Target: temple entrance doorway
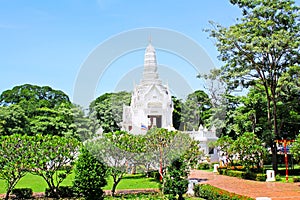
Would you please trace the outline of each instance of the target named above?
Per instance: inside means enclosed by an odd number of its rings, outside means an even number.
[[[148,115],[149,122],[148,125],[148,129],[152,128],[153,127],[161,128],[162,126],[162,116],[160,115]]]

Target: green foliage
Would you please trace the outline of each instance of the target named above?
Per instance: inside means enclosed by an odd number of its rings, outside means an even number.
[[[256,176],[255,180],[258,181],[266,181],[266,177],[267,179],[266,174],[256,174]]]
[[[178,158],[182,158],[188,166],[192,167],[196,165],[202,154],[199,149],[199,143],[190,138],[190,136],[184,133],[177,131],[168,131],[167,129],[159,128],[154,128],[149,130],[145,136],[145,148],[146,162],[151,163],[153,167],[160,165],[160,173],[163,178],[165,172],[161,171],[173,162],[172,161]]]
[[[260,181],[265,181],[266,179],[266,174],[264,173],[259,173],[253,172],[256,170],[250,171],[251,170],[246,171],[242,170],[235,170],[224,168],[218,168],[218,170],[219,174],[224,175],[240,178],[244,179]]]
[[[5,180],[6,185],[6,194],[5,199],[8,199],[9,194],[21,178],[25,176],[28,170],[32,164],[32,159],[35,155],[33,150],[32,150],[35,145],[30,137],[25,135],[19,135],[15,134],[8,136],[0,136],[0,179]]]
[[[197,164],[199,158],[202,154],[199,150],[199,143],[194,141],[186,134],[180,132],[170,131],[160,128],[158,128],[149,130],[145,136],[136,136],[123,131],[119,131],[107,133],[104,133],[100,136],[91,140],[86,140],[85,145],[86,147],[95,157],[109,166],[108,173],[113,177],[114,183],[112,187],[112,193],[113,195],[118,184],[122,179],[125,173],[132,167],[134,168],[141,167],[147,172],[150,167],[156,169],[159,165],[159,173],[163,178],[164,173],[162,169],[165,169],[167,165],[171,164],[172,161],[177,158],[182,158],[188,166],[193,166]]]
[[[169,199],[173,199],[174,198],[178,195],[178,199],[180,200],[184,199],[183,196],[187,191],[188,183],[188,179],[187,181],[188,175],[188,168],[185,162],[178,158],[173,161],[169,167],[167,167],[167,173],[165,177],[164,176],[163,187],[163,193],[169,195]]]
[[[202,150],[200,150],[200,141],[194,140],[188,137],[187,142],[189,142],[189,145],[187,145],[187,148],[183,151],[181,156],[179,156],[183,159],[187,166],[188,166],[191,168],[196,168],[196,167],[203,156],[204,154]],[[184,145],[186,145],[185,143]]]
[[[238,162],[244,166],[248,171],[252,168],[261,168],[262,160],[266,157],[267,153],[266,148],[264,147],[262,142],[254,133],[250,132],[247,132],[242,135],[241,135],[235,140],[234,140],[228,136],[224,136],[220,138],[214,143],[212,145],[220,148],[220,152],[227,157],[229,161],[229,165],[233,165],[233,157],[236,156],[238,157]]]
[[[181,122],[182,122],[181,118],[183,106],[183,104],[182,100],[177,98],[178,97],[172,96],[173,108],[174,108],[172,118],[173,116],[173,127],[177,130],[181,130],[184,128],[182,127],[181,126]]]
[[[25,134],[28,130],[29,129],[28,124],[28,119],[26,115],[25,116],[25,111],[18,105],[11,105],[4,107],[0,107],[0,136],[3,135],[21,134]]]
[[[46,188],[45,191],[45,197],[52,198],[57,198],[58,195],[61,198],[71,198],[76,196],[76,193],[73,187],[71,186],[59,186],[54,194],[53,192],[50,188]]]
[[[32,151],[36,153],[32,158],[33,164],[31,168],[31,173],[41,176],[46,182],[52,194],[56,194],[58,197],[57,189],[62,182],[72,171],[73,165],[77,156],[77,153],[80,147],[81,143],[77,139],[69,137],[63,137],[48,135],[36,135],[34,138],[34,147],[32,147]]]
[[[255,200],[252,198],[240,195],[223,190],[219,188],[217,188],[208,184],[197,184],[199,185],[195,185],[194,189],[195,195],[196,197],[200,197],[204,198],[208,200],[217,200],[215,199],[222,200]]]
[[[105,199],[110,200],[120,199],[137,200],[165,200],[169,199],[167,198],[163,195],[161,193],[153,192],[149,193],[143,192],[145,193],[131,194],[124,194],[118,195],[114,197],[105,197]]]
[[[238,20],[238,23],[227,28],[213,23],[213,28],[210,32],[211,36],[217,39],[216,45],[220,54],[219,58],[226,64],[222,68],[222,75],[228,86],[233,89],[239,86],[246,87],[253,85],[260,85],[263,89],[262,95],[266,96],[267,104],[267,129],[270,133],[267,141],[272,150],[272,161],[274,170],[277,171],[277,154],[274,139],[282,137],[280,129],[284,120],[280,120],[280,114],[278,111],[278,104],[281,100],[282,96],[281,88],[285,88],[287,82],[281,81],[287,71],[288,73],[294,66],[298,66],[300,53],[299,50],[300,42],[299,38],[300,24],[300,20],[299,7],[295,5],[295,2],[291,0],[280,1],[274,0],[267,1],[263,0],[251,1],[253,0],[231,0],[231,3],[238,6],[242,11],[242,18]]]
[[[34,114],[34,109],[30,109],[33,108],[39,108],[43,107],[54,108],[62,103],[66,103],[70,104],[70,102],[69,98],[66,94],[61,91],[52,89],[51,87],[47,86],[40,86],[27,84],[23,84],[25,85],[15,86],[13,89],[4,91],[0,96],[0,105],[2,105],[6,106],[12,104],[17,104],[21,106],[22,108],[28,112],[31,118],[31,114]]]
[[[131,94],[127,92],[123,91],[122,92],[114,93],[106,93],[97,98],[96,100],[91,103],[90,108],[90,112],[96,112],[96,116],[97,118],[100,122],[101,126],[106,133],[115,131],[120,130],[120,122],[122,122],[123,105],[129,105],[131,100]]]
[[[254,133],[250,132],[247,132],[237,138],[232,145],[229,150],[232,155],[238,155],[238,159],[241,164],[248,170],[251,168],[255,167],[259,168],[261,167],[262,159],[266,156],[267,152],[261,141]]]
[[[220,151],[223,155],[220,156],[227,156],[228,159],[230,164],[231,164],[231,162],[233,155],[231,151],[232,146],[234,142],[234,141],[231,137],[227,136],[223,136],[223,137],[218,138],[218,140],[210,145],[213,146],[218,147]]]
[[[207,163],[200,163],[199,165],[198,163],[197,169],[202,170],[207,170],[211,168],[211,164]]]
[[[0,96],[0,135],[23,134],[31,135],[42,134],[44,135],[49,134],[61,136],[66,135],[71,135],[75,137],[79,134],[90,135],[92,124],[89,119],[84,117],[82,112],[79,107],[72,105],[68,96],[61,91],[53,89],[47,86],[42,87],[33,85],[25,84],[26,85],[17,86],[10,90],[4,91]]]
[[[234,120],[232,125],[234,130],[236,133],[253,132],[261,139],[264,141],[269,141],[272,136],[268,127],[267,110],[265,105],[267,105],[267,100],[265,96],[260,94],[264,92],[262,87],[256,86],[250,88],[247,95],[239,98],[240,105],[234,112]]]
[[[195,129],[197,130],[201,124],[204,125],[206,124],[206,120],[210,117],[210,113],[209,108],[210,110],[211,106],[210,100],[208,96],[204,91],[198,90],[188,95],[187,100],[183,103],[181,111],[181,121],[184,125],[183,131],[184,130],[191,130]]]
[[[275,179],[276,181],[280,181],[281,179],[281,178],[280,174],[276,174]]]
[[[290,151],[294,158],[298,161],[300,160],[300,134],[299,134],[296,139],[291,148]]]
[[[118,184],[122,179],[127,169],[129,163],[135,163],[135,158],[137,154],[135,153],[141,152],[141,148],[143,148],[140,136],[135,136],[123,131],[117,131],[115,132],[105,133],[98,137],[99,138],[94,138],[85,142],[85,146],[95,158],[108,165],[108,172],[113,178],[113,183],[111,191],[113,196],[115,195],[115,191]]]
[[[12,194],[14,194],[16,199],[31,199],[33,194],[33,192],[31,188],[16,188],[12,190]]]
[[[243,171],[229,170],[227,170],[226,175],[230,176],[235,177],[246,179],[248,177],[246,176],[250,177],[248,174],[247,176],[247,172]]]
[[[294,183],[296,182],[300,182],[300,177],[298,176],[299,177],[294,177],[292,178]]]
[[[80,195],[84,196],[85,199],[90,199],[88,200],[97,199],[103,199],[103,192],[101,188],[102,187],[106,185],[107,183],[105,179],[106,171],[106,167],[103,163],[98,160],[87,150],[83,148],[76,163],[75,173],[74,186],[74,187]]]
[[[61,136],[68,134],[69,131],[74,132],[76,131],[71,128],[73,121],[71,108],[66,105],[61,105],[57,109],[53,109],[45,107],[36,109],[36,114],[35,116],[31,118],[30,122],[31,132],[32,135],[41,134],[45,135],[48,134],[54,135]]]
[[[157,181],[159,181],[160,177],[160,174],[158,170],[151,170],[153,171],[149,171],[146,173],[147,177],[151,177],[155,179]]]

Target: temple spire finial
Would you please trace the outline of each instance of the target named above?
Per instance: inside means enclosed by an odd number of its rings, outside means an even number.
[[[150,33],[148,40],[149,44],[153,43],[152,42],[152,37]]]

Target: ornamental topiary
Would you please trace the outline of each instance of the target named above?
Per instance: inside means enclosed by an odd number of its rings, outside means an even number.
[[[167,172],[164,178],[163,185],[163,193],[169,195],[169,199],[176,199],[177,194],[178,196],[178,200],[180,200],[184,199],[183,196],[187,191],[188,185],[188,179],[187,181],[188,172],[186,164],[182,160],[178,158],[173,161],[171,165],[167,168]]]
[[[103,199],[103,190],[100,188],[107,184],[105,177],[107,168],[106,167],[103,163],[98,160],[84,148],[83,148],[79,157],[76,164],[75,170],[74,189],[78,192],[79,196],[83,196],[85,199],[90,200],[99,200]]]

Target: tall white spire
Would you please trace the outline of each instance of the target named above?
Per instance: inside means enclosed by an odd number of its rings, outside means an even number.
[[[146,134],[147,130],[144,130],[154,127],[163,128],[167,128],[172,129],[171,125],[173,124],[172,119],[173,105],[171,95],[168,89],[162,82],[159,78],[158,71],[158,67],[156,59],[156,55],[154,47],[152,45],[150,40],[148,45],[145,51],[144,60],[144,65],[143,76],[140,84],[136,85],[133,91],[131,101],[131,106],[123,106],[123,120],[122,125],[124,129],[129,132],[135,134]]]
[[[144,68],[142,82],[145,83],[152,83],[160,80],[157,72],[157,66],[156,55],[155,50],[150,41],[145,51],[144,62]]]

